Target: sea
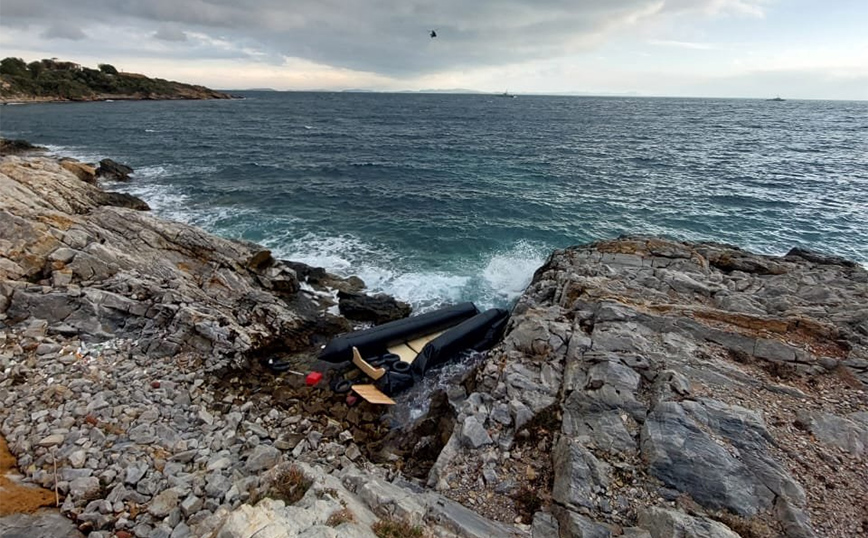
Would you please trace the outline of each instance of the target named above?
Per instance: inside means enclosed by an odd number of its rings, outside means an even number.
[[[0,135],[50,147],[53,153],[92,162],[109,157],[136,169],[131,182],[106,185],[146,199],[156,215],[200,226],[218,235],[261,243],[280,258],[301,261],[341,275],[360,275],[371,292],[385,292],[411,303],[418,312],[469,299],[484,307],[507,306],[517,298],[553,249],[629,234],[657,235],[683,240],[724,242],[765,254],[781,255],[797,245],[868,264],[868,102],[831,101],[537,96],[299,92],[235,92],[242,99],[221,101],[159,101],[40,104],[0,107]]]

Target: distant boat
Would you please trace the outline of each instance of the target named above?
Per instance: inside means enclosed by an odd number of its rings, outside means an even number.
[[[767,101],[778,102],[782,102],[786,100],[780,97],[781,96],[776,96],[776,97],[771,99],[767,99]]]
[[[498,97],[511,98],[516,98],[517,96],[513,94],[509,94],[508,91],[505,91],[501,94],[497,94]]]

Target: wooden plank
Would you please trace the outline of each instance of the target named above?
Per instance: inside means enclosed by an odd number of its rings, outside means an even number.
[[[405,344],[399,344],[399,345],[388,348],[388,351],[395,354],[399,356],[401,361],[409,363],[413,362],[418,354],[418,353],[411,348]]]
[[[406,343],[409,347],[417,353],[421,353],[422,350],[427,343],[442,335],[446,331],[440,331],[435,333],[415,339]]]
[[[356,347],[353,347],[353,358],[352,362],[367,375],[376,381],[383,376],[387,371],[383,368],[375,368],[368,363],[361,357],[360,353]]]
[[[395,405],[395,401],[383,393],[373,385],[353,385],[351,389],[364,399],[373,404]]]

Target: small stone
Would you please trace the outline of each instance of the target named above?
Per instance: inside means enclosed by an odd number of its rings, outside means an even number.
[[[177,492],[173,489],[168,489],[163,491],[154,497],[148,506],[148,513],[149,513],[156,518],[162,518],[167,516],[177,506],[179,501]]]
[[[70,454],[68,458],[71,466],[78,469],[84,466],[87,456],[85,450],[79,450]]]
[[[189,517],[193,514],[201,510],[204,504],[203,500],[201,498],[194,495],[190,495],[181,502],[180,507],[184,517]]]
[[[245,465],[245,469],[250,472],[254,472],[269,469],[278,463],[281,458],[281,452],[275,447],[268,445],[260,445],[255,447],[249,456]]]
[[[461,430],[461,437],[464,444],[472,448],[476,449],[482,446],[488,445],[494,443],[485,429],[474,416],[470,416],[465,420]]]
[[[201,408],[198,413],[198,418],[208,425],[212,425],[214,421],[213,417],[205,408]]]
[[[62,444],[65,438],[65,436],[61,434],[54,434],[46,437],[39,441],[37,445],[44,447],[49,447]]]

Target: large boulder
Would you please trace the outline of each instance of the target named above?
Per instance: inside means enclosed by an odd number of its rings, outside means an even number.
[[[406,318],[411,312],[411,307],[406,303],[397,300],[390,296],[383,294],[379,294],[372,296],[360,293],[339,291],[338,296],[340,313],[349,319],[362,322],[371,322],[377,325],[396,320]]]
[[[133,169],[126,165],[117,162],[107,158],[100,161],[97,171],[97,177],[115,181],[126,181],[130,179],[129,175],[133,173]]]

